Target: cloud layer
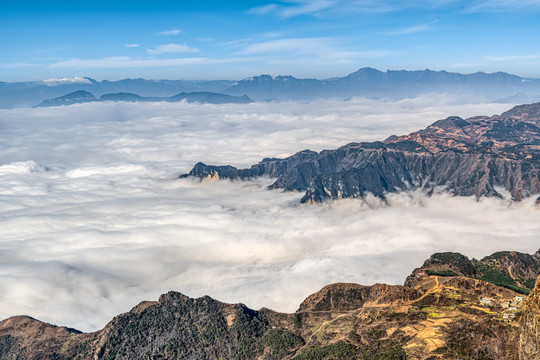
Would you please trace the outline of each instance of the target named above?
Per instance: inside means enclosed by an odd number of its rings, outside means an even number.
[[[371,284],[375,282],[402,283],[406,276],[433,252],[449,250],[480,257],[497,250],[537,251],[540,230],[539,211],[530,200],[517,204],[491,199],[452,198],[442,194],[428,198],[419,193],[397,194],[390,197],[390,206],[383,206],[377,199],[345,200],[316,205],[299,205],[300,194],[265,190],[271,179],[244,182],[177,180],[178,175],[188,171],[195,162],[248,166],[267,156],[285,156],[306,148],[317,150],[336,147],[352,141],[383,139],[390,135],[410,132],[449,115],[467,116],[500,113],[508,106],[488,104],[460,105],[460,101],[439,95],[393,102],[360,99],[306,103],[259,103],[244,105],[207,105],[168,103],[95,103],[43,109],[0,110],[0,318],[22,314],[88,331],[102,328],[111,317],[171,289],[193,296],[209,295],[226,302],[243,302],[254,308],[265,306],[282,311],[294,311],[305,297],[328,283],[343,281]]]

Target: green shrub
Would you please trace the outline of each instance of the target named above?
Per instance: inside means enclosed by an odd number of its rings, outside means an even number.
[[[458,276],[460,275],[450,270],[438,271],[426,270],[426,274],[432,276],[444,276],[449,277],[454,276]]]

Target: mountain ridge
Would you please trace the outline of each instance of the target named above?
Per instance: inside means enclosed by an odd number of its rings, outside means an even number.
[[[285,99],[306,100],[331,97],[351,97],[358,96],[394,98],[407,98],[430,92],[468,92],[485,96],[486,98],[509,97],[521,92],[534,92],[540,88],[540,80],[524,78],[514,75],[502,72],[489,73],[479,72],[468,74],[455,73],[446,71],[422,70],[388,70],[384,72],[370,67],[364,67],[346,76],[322,80],[314,79],[301,79],[290,75],[284,76],[259,75],[235,82],[225,93],[235,95],[246,94],[257,101],[276,99]]]
[[[111,101],[116,102],[120,101],[127,102],[178,102],[185,101],[190,103],[195,102],[206,104],[215,104],[238,103],[245,104],[253,102],[248,96],[234,96],[217,93],[207,92],[192,92],[188,93],[184,92],[168,97],[144,97],[136,94],[123,92],[103,94],[99,99],[89,92],[84,90],[80,90],[52,99],[47,99],[33,107],[48,107],[93,102],[100,102]]]
[[[172,291],[160,296],[157,301],[143,301],[128,312],[115,317],[101,330],[91,333],[81,333],[76,330],[48,324],[26,316],[17,316],[0,321],[0,359],[133,359],[137,358],[170,359],[327,359],[346,358],[377,359],[500,359],[518,359],[518,349],[527,354],[535,352],[525,341],[538,341],[538,334],[534,332],[538,323],[537,314],[528,310],[537,303],[538,285],[529,299],[523,301],[523,296],[509,289],[481,280],[455,274],[429,274],[425,272],[434,265],[428,260],[439,259],[438,265],[450,266],[469,259],[458,253],[438,253],[427,260],[421,268],[424,273],[415,272],[415,281],[406,286],[379,284],[367,286],[348,283],[336,283],[327,286],[307,297],[293,314],[279,313],[266,308],[252,310],[242,304],[227,304],[206,296],[194,298]],[[540,261],[540,250],[533,255],[504,251],[502,257],[517,266],[521,257],[534,257],[536,270]],[[483,259],[501,258],[501,253],[496,253]],[[518,323],[519,309],[524,309],[525,314]],[[522,356],[522,360],[535,359]]]
[[[540,79],[526,78],[502,72],[462,74],[445,71],[423,70],[389,70],[383,71],[366,67],[344,76],[325,79],[296,78],[290,75],[261,75],[249,77],[241,80],[162,80],[134,79],[130,78],[113,81],[106,80],[98,81],[89,77],[13,83],[0,82],[0,108],[8,108],[32,106],[45,100],[80,90],[88,91],[99,97],[104,94],[122,92],[135,93],[145,97],[169,97],[182,92],[214,92],[240,96],[245,95],[256,101],[283,100],[311,100],[325,98],[339,98],[346,99],[357,96],[361,97],[402,99],[433,92],[444,93],[455,93],[477,96],[485,101],[495,101],[507,102],[527,98],[536,98],[540,91]]]
[[[436,122],[424,129],[403,136],[392,136],[383,141],[351,143],[334,150],[324,150],[320,152],[305,150],[283,159],[266,158],[247,169],[238,169],[231,166],[217,166],[197,163],[189,173],[180,176],[180,178],[191,176],[202,178],[227,179],[246,179],[262,176],[278,178],[269,188],[306,192],[301,202],[308,203],[344,198],[359,198],[369,193],[384,199],[386,194],[411,189],[422,189],[426,192],[446,191],[459,196],[484,196],[509,197],[517,201],[540,193],[540,103],[517,106],[500,115],[471,117],[467,119],[454,116]]]

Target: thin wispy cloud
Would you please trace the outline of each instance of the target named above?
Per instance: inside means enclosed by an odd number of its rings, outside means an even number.
[[[239,57],[222,59],[215,59],[200,57],[177,58],[159,59],[145,59],[129,57],[108,57],[100,59],[83,59],[75,58],[51,64],[49,68],[65,68],[88,69],[124,68],[156,68],[203,64],[217,64],[232,63],[250,61],[250,58],[243,58]]]
[[[253,9],[248,10],[248,13],[252,14],[261,15],[267,14],[279,9],[279,6],[276,4],[268,4],[266,5],[260,6],[252,8]]]
[[[540,0],[481,0],[479,1],[474,1],[470,7],[466,8],[466,12],[497,12],[520,11],[530,11],[533,9],[540,9]]]
[[[157,34],[160,35],[167,36],[176,35],[180,34],[182,31],[177,29],[170,29],[172,30],[168,30],[160,32]]]
[[[302,15],[311,14],[315,14],[323,10],[328,9],[337,4],[337,1],[329,0],[302,0],[293,2],[295,5],[284,8],[280,11],[280,15],[287,18]]]
[[[321,11],[329,9],[337,5],[340,1],[336,0],[291,0],[284,4],[274,4],[274,3],[256,7],[249,10],[248,12],[253,14],[262,15],[274,13],[281,17],[288,18],[304,15],[311,15],[320,13]]]
[[[305,0],[293,0],[276,4],[278,3],[272,3],[252,8],[247,12],[252,14],[261,15],[274,14],[284,18],[290,18],[303,15],[322,16],[328,14],[332,15],[345,16],[355,14],[368,14],[372,13],[379,14],[399,11],[407,9],[416,9],[437,8],[460,2],[460,0],[420,0],[409,2],[399,2],[391,0],[380,1],[374,0],[317,0],[313,1]]]
[[[393,51],[373,49],[363,50],[352,50],[340,46],[340,40],[333,38],[291,38],[287,39],[278,39],[249,44],[242,47],[236,54],[243,55],[253,55],[268,56],[273,57],[267,61],[272,64],[302,62],[313,64],[318,63],[349,63],[364,59],[376,58],[394,55],[398,52]],[[295,55],[300,58],[290,58],[290,55]]]
[[[125,47],[128,48],[135,48],[140,46],[140,44],[134,43],[130,44],[125,44]]]
[[[17,68],[34,67],[38,67],[43,65],[39,64],[31,63],[19,62],[14,62],[10,63],[0,63],[0,68]]]
[[[323,52],[322,48],[325,48],[330,45],[331,40],[327,38],[291,38],[289,39],[280,39],[256,43],[248,45],[239,51],[238,54],[260,54],[271,53],[288,52],[306,54],[321,53]]]
[[[413,34],[427,31],[431,29],[434,24],[438,22],[438,20],[436,20],[431,22],[423,24],[413,26],[398,30],[394,31],[387,32],[386,34],[389,35],[402,35]]]
[[[534,54],[530,54],[532,55],[516,55],[496,56],[490,56],[486,57],[486,60],[497,62],[503,62],[521,60],[533,60],[540,59],[540,55]]]
[[[169,44],[160,45],[154,49],[146,49],[147,53],[155,55],[161,54],[174,53],[184,53],[182,52],[194,53],[199,51],[199,49],[185,45],[171,43]]]

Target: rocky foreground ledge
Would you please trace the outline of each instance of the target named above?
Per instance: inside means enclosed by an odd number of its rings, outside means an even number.
[[[458,253],[436,253],[408,277],[405,286],[378,284],[367,286],[340,283],[329,285],[307,298],[293,314],[279,313],[268,309],[252,310],[241,304],[226,304],[206,296],[194,299],[177,292],[170,292],[161,296],[158,301],[142,302],[130,311],[116,317],[102,330],[92,333],[82,333],[76,330],[47,324],[26,316],[13,317],[0,322],[0,359],[307,359],[475,359],[528,360],[539,359],[540,323],[540,281],[536,280],[540,267],[540,250],[533,255],[514,252],[498,252],[480,260],[470,259]]]
[[[540,103],[517,106],[501,115],[472,117],[467,119],[452,117],[437,121],[425,129],[402,136],[392,136],[383,141],[367,143],[352,143],[335,150],[326,150],[319,152],[305,150],[283,159],[267,158],[247,169],[240,169],[230,166],[215,166],[199,163],[187,174],[180,177],[192,176],[202,178],[233,179],[246,179],[262,176],[278,178],[269,188],[305,192],[302,202],[320,202],[328,199],[351,198],[363,197],[367,192],[384,198],[385,194],[410,189],[424,188],[428,192],[436,190],[444,190],[459,196],[483,196],[510,197],[516,200],[521,200],[526,197],[540,194]]]

